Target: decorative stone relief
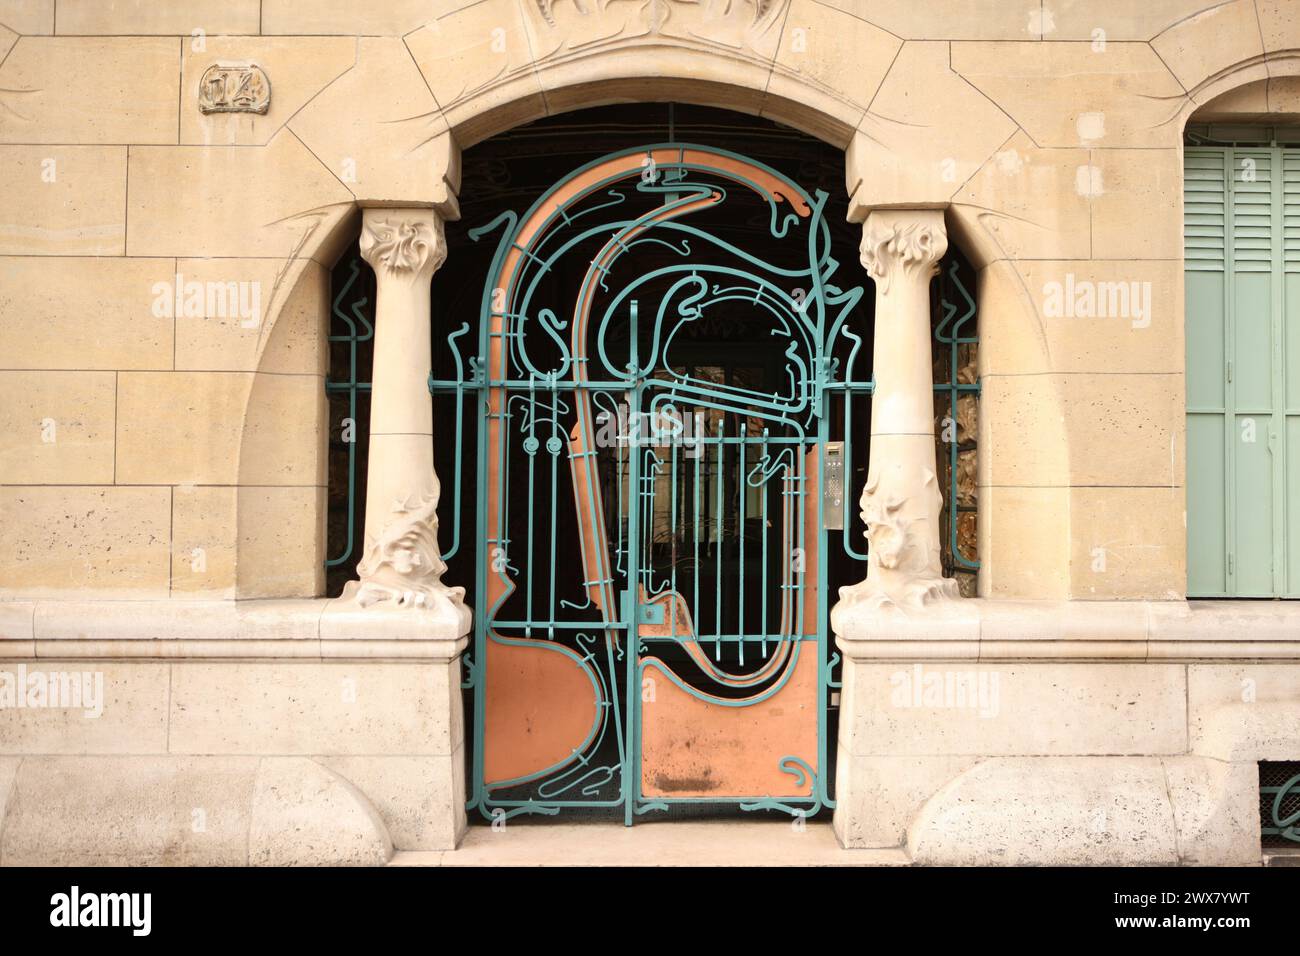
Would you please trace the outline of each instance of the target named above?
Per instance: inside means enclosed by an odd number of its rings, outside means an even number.
[[[270,82],[262,69],[255,65],[230,65],[214,64],[205,71],[199,83],[198,101],[199,109],[204,114],[219,113],[245,113],[266,114],[269,109],[271,93]]]
[[[602,43],[640,38],[673,39],[716,45],[769,63],[775,55],[781,24],[792,0],[622,0],[530,0],[544,28],[536,32],[541,46],[535,53],[535,61],[576,52],[588,53]]]
[[[860,501],[861,515],[867,526],[865,534],[869,544],[869,577],[860,584],[841,590],[841,597],[851,604],[863,601],[877,607],[896,605],[907,608],[919,608],[940,600],[960,597],[957,580],[941,576],[938,516],[942,508],[942,496],[934,470],[921,469],[919,487],[914,489],[895,472],[895,479],[882,481],[880,474],[869,478]],[[874,583],[872,565],[876,566]]]
[[[626,35],[636,35],[638,27],[650,33],[682,33],[729,46],[740,46],[738,42],[744,34],[765,34],[780,23],[791,0],[652,0],[648,3],[630,4],[623,0],[624,12],[636,13],[636,17],[628,17],[619,33]],[[572,0],[573,9],[583,17],[606,16],[607,11],[619,7],[620,0]],[[563,26],[555,15],[555,7],[562,7],[564,0],[532,0],[548,26],[557,27]]]
[[[383,218],[365,218],[360,241],[360,255],[378,271],[382,269],[387,275],[395,277],[410,276],[426,273],[430,276],[446,261],[447,249],[440,218],[435,228],[427,221],[394,216]]]
[[[437,541],[438,522],[436,512],[439,497],[432,493],[419,499],[394,502],[390,519],[376,538],[368,542],[357,572],[361,580],[356,592],[357,602],[362,608],[390,601],[395,606],[431,608],[442,602],[463,604],[464,588],[447,588],[440,580],[447,567],[440,557]]]

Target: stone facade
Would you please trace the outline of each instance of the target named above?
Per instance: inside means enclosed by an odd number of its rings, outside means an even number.
[[[459,658],[471,626],[458,581],[444,581],[428,504],[440,493],[413,457],[428,454],[427,360],[408,347],[428,338],[428,286],[444,221],[457,218],[461,150],[521,123],[590,105],[670,99],[762,115],[843,148],[852,219],[863,222],[863,266],[877,283],[877,361],[912,358],[871,431],[873,480],[862,504],[874,531],[871,569],[832,617],[845,664],[836,832],[845,847],[904,847],[916,863],[1258,862],[1256,760],[1300,758],[1300,606],[1185,600],[1182,137],[1191,116],[1300,122],[1300,10],[1287,0],[1050,0],[1043,4],[837,0],[478,0],[189,0],[185,3],[0,0],[0,667],[103,673],[106,707],[99,721],[52,710],[0,709],[0,862],[382,863],[394,850],[454,848],[465,827]],[[379,343],[367,523],[381,544],[344,598],[324,600],[328,272],[358,234],[378,277]],[[944,243],[959,247],[978,269],[980,410],[978,423],[979,597],[963,600],[939,573],[929,346],[928,274]],[[1051,318],[1042,290],[1067,278],[1151,283],[1151,313],[1143,323]],[[899,687],[934,671],[998,686],[996,714],[899,703]]]

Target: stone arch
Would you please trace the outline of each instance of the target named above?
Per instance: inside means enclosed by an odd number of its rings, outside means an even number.
[[[738,75],[727,77],[725,65],[716,54],[700,50],[675,50],[673,74],[657,74],[652,66],[642,66],[626,49],[597,54],[582,61],[582,69],[572,70],[572,63],[539,67],[537,79],[557,84],[544,99],[528,95],[516,80],[491,93],[517,94],[517,98],[493,106],[495,97],[483,92],[449,115],[452,136],[462,148],[537,119],[587,108],[625,103],[670,101],[725,109],[769,119],[808,134],[838,148],[847,148],[862,110],[836,97],[821,94],[814,85],[791,88],[791,95],[778,95],[764,90],[765,77],[741,66]],[[810,94],[813,103],[799,101],[799,92]],[[482,111],[475,111],[480,100],[484,101]]]
[[[1205,84],[1203,93],[1193,92],[1179,114],[1178,129],[1181,136],[1189,124],[1200,122],[1243,121],[1275,121],[1279,117],[1286,117],[1290,123],[1300,116],[1300,55],[1269,62],[1268,75],[1259,75],[1259,64],[1244,63]]]
[[[729,3],[664,0],[651,5],[634,0],[525,0],[517,4],[480,3],[449,12],[404,37],[456,140],[463,147],[530,120],[584,106],[648,100],[674,100],[762,115],[844,148],[903,42],[897,36],[841,9],[789,0],[739,0]]]
[[[1284,0],[1227,0],[1216,3],[1208,3],[1170,23],[1150,40],[1150,44],[1185,92],[1186,98],[1166,128],[1179,140],[1188,117],[1196,110],[1222,94],[1253,81],[1300,74],[1300,56],[1292,4]]]
[[[361,38],[355,66],[291,121],[289,130],[329,168],[328,132],[341,131],[342,148],[354,152],[359,181],[345,183],[354,201],[302,212],[304,235],[269,316],[257,370],[267,373],[294,331],[284,319],[313,298],[322,304],[317,271],[297,263],[310,261],[327,270],[358,228],[360,206],[432,206],[449,219],[457,219],[461,150],[500,132],[541,117],[592,106],[631,102],[676,101],[772,118],[843,150],[861,136],[858,129],[904,44],[900,38],[860,18],[827,6],[801,7],[798,27],[785,23],[793,0],[712,5],[666,0],[664,22],[646,23],[647,5],[625,0],[580,5],[570,0],[532,0],[518,4],[481,3],[457,9],[399,38]],[[267,577],[265,559],[276,549],[261,542],[267,531],[258,504],[268,493],[254,489],[251,476],[268,450],[263,436],[274,433],[285,412],[270,378],[255,377],[244,411],[241,435],[237,594],[246,597],[309,596],[300,567],[288,578]],[[886,177],[889,197],[872,205],[930,206],[909,179]],[[402,119],[376,115],[377,96],[401,103]],[[305,528],[284,529],[281,544],[301,545]],[[917,51],[917,68],[929,69],[928,51]],[[835,37],[834,49],[817,48],[817,38]],[[809,30],[811,48],[788,30]],[[900,84],[916,83],[910,66]],[[852,173],[845,177],[851,194],[857,189]],[[964,233],[954,232],[954,242],[969,243]],[[979,268],[977,248],[965,248]]]
[[[1188,91],[1187,98],[1174,121],[1180,140],[1187,124],[1214,114],[1270,114],[1276,112],[1294,114],[1300,112],[1300,48],[1240,61],[1206,78]],[[1277,92],[1285,92],[1285,100],[1280,101],[1271,96]],[[1273,105],[1289,105],[1290,109],[1275,109]]]
[[[294,257],[286,260],[273,281],[265,307],[254,375],[250,377],[241,426],[235,496],[235,597],[242,598],[313,597],[323,589],[325,491],[328,420],[322,378],[328,372],[329,271],[359,229],[360,209],[356,204],[338,204],[303,217],[303,240]],[[316,376],[302,373],[304,360],[315,366]],[[287,366],[298,371],[286,375]]]

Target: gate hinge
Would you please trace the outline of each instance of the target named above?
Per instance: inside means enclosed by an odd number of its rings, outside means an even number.
[[[665,602],[647,603],[633,600],[630,590],[625,590],[620,593],[624,608],[628,606],[629,602],[633,603],[635,607],[636,623],[642,624],[663,625],[666,620],[666,609]]]

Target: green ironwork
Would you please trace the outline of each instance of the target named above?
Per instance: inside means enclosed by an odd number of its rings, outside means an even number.
[[[680,802],[729,802],[748,809],[809,813],[832,803],[825,777],[830,657],[827,653],[825,561],[813,582],[803,581],[798,556],[807,553],[805,506],[813,501],[804,455],[817,455],[829,436],[826,404],[831,393],[870,392],[871,382],[852,375],[860,340],[844,323],[862,295],[861,287],[839,288],[822,211],[827,196],[769,194],[770,185],[733,174],[732,154],[676,144],[623,153],[646,160],[603,175],[613,156],[578,170],[567,184],[594,170],[601,181],[568,197],[548,192],[521,220],[507,213],[470,236],[504,228],[491,274],[498,277],[513,254],[519,263],[507,286],[485,288],[481,313],[477,387],[500,394],[501,439],[492,447],[487,414],[479,421],[480,487],[499,474],[500,501],[479,501],[479,535],[500,561],[478,563],[475,642],[467,682],[475,692],[474,762],[469,804],[487,816],[558,812],[565,807],[621,807],[626,821]],[[661,675],[688,694],[715,707],[754,706],[784,689],[802,652],[817,655],[817,766],[794,754],[780,758],[782,769],[811,792],[804,798],[775,798],[766,794],[679,797],[642,793],[642,683]],[[540,640],[559,647],[586,672],[604,715],[569,759],[520,779],[488,781],[484,767],[487,661],[490,641],[519,645]],[[585,519],[603,523],[611,553],[584,553],[582,591],[560,594],[556,521],[562,505],[561,457],[591,456],[573,471],[579,511],[611,503]],[[690,210],[742,202],[765,194],[770,235],[794,255],[771,263],[690,222]],[[778,341],[748,382],[744,366],[692,350],[689,337],[718,314],[741,313]],[[557,271],[587,275],[570,318],[571,302],[548,298],[547,279]],[[803,634],[804,604],[817,599],[818,626]],[[518,543],[505,513],[527,509]],[[498,600],[488,603],[488,574],[502,576]],[[541,209],[546,218],[531,236],[519,234]],[[569,327],[590,310],[593,334]],[[762,666],[780,652],[787,662],[768,676]],[[761,593],[746,593],[748,571],[755,571]],[[433,383],[434,391],[466,387],[456,380]],[[491,373],[493,346],[508,354]],[[587,531],[583,551],[605,536]],[[702,656],[684,662],[683,643]],[[603,430],[612,440],[590,442]],[[832,354],[843,341],[847,357]]]
[[[487,283],[476,323],[462,322],[444,341],[452,375],[428,380],[444,414],[454,414],[455,458],[437,463],[455,481],[440,510],[448,560],[462,548],[461,486],[474,474],[475,635],[463,662],[473,707],[469,807],[490,818],[588,808],[622,809],[625,822],[684,803],[717,803],[803,815],[834,805],[828,773],[828,710],[839,660],[828,640],[828,559],[832,545],[853,561],[865,562],[855,487],[845,487],[836,521],[811,480],[823,472],[826,442],[843,439],[844,476],[854,476],[854,436],[865,436],[868,422],[855,419],[853,398],[871,395],[869,328],[860,285],[842,284],[845,271],[831,253],[823,191],[809,195],[766,167],[717,149],[671,144],[613,154],[574,172],[520,217],[509,211],[469,234],[475,240],[500,232],[490,275],[497,277],[512,256],[520,263],[508,287]],[[675,797],[641,792],[642,683],[651,669],[696,700],[721,708],[753,707],[785,689],[801,655],[816,655],[817,764],[789,753],[779,767],[806,796],[743,795]],[[542,641],[583,671],[607,719],[564,760],[546,770],[490,785],[484,775],[486,670],[490,642],[523,648]],[[948,378],[936,384],[955,423],[960,398],[979,394],[979,382],[959,382],[960,349],[975,342],[975,302],[948,259],[935,341]],[[772,261],[666,210],[751,204],[773,186],[736,176],[732,159],[769,174],[788,194],[767,197],[762,215],[779,258]],[[583,489],[586,501],[600,500],[609,553],[586,556],[577,589],[562,587],[576,562],[558,521],[571,493],[563,476],[582,455],[598,464],[599,484]],[[334,315],[345,327],[330,338],[351,346],[347,381],[327,381],[327,390],[347,394],[354,419],[357,394],[369,388],[355,346],[372,335],[373,304],[349,299],[361,261],[356,258],[334,299]],[[739,313],[768,339],[713,349],[698,329]],[[636,175],[612,175],[573,197],[557,198],[561,188],[620,156],[654,157]],[[957,443],[949,443],[948,533],[953,561],[964,569],[979,567],[958,549]],[[591,333],[574,341],[571,295],[582,274],[590,274]],[[348,449],[349,529],[355,521],[356,445]],[[603,431],[614,438],[586,448],[574,437]],[[682,650],[685,642],[697,644],[702,657],[682,668]],[[519,235],[539,210],[549,210],[534,236]],[[763,668],[784,653],[791,665],[767,678]],[[346,562],[354,552],[352,532],[331,566]],[[800,559],[818,554],[816,575],[805,574]],[[495,498],[486,493],[494,468],[501,481]],[[814,626],[804,627],[807,602],[815,602]],[[476,431],[470,461],[467,427]]]
[[[1276,837],[1300,844],[1300,774],[1296,774],[1279,785],[1271,786],[1261,784],[1260,789],[1262,808],[1264,812],[1264,824],[1261,829],[1261,835],[1265,837]]]
[[[948,549],[954,565],[961,570],[976,571],[980,566],[979,561],[963,555],[958,540],[960,515],[977,509],[961,504],[958,466],[960,450],[956,434],[960,400],[963,395],[980,396],[981,387],[978,380],[967,383],[960,380],[963,346],[975,346],[978,342],[977,326],[974,321],[977,311],[975,300],[960,278],[960,261],[951,256],[941,270],[942,276],[940,305],[942,317],[933,334],[937,349],[942,350],[947,372],[946,380],[935,383],[935,391],[946,393],[952,432],[951,440],[943,441],[942,429],[939,437],[948,457],[949,485],[945,499],[948,529]]]
[[[373,315],[373,307],[367,297],[353,292],[364,265],[358,254],[348,261],[349,274],[332,301],[332,315],[347,328],[346,333],[329,335],[329,342],[347,343],[349,357],[346,381],[335,381],[327,377],[325,385],[327,394],[340,393],[347,395],[348,417],[353,429],[353,440],[345,442],[347,448],[346,539],[342,552],[336,557],[328,558],[325,563],[327,568],[343,565],[351,560],[355,551],[355,532],[357,523],[356,500],[357,442],[355,438],[359,394],[370,390],[371,382],[359,380],[359,344],[371,340],[374,333],[373,324],[368,315]],[[344,302],[350,302],[348,307],[344,308]]]

